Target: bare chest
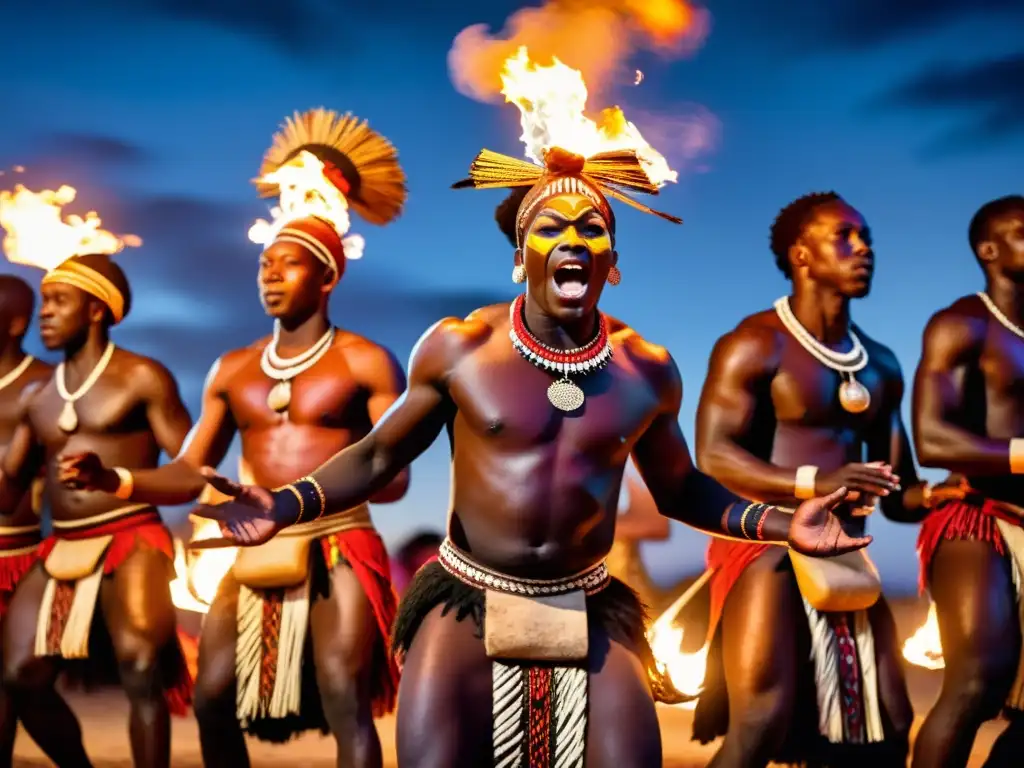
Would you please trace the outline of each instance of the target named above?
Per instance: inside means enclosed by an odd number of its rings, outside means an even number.
[[[10,387],[0,391],[0,446],[5,446],[9,443],[20,420],[20,388]]]
[[[980,355],[979,366],[984,381],[987,400],[1011,401],[1018,404],[1024,404],[1024,339],[999,326],[992,328]]]
[[[548,398],[548,389],[559,377],[536,367],[523,359],[512,348],[500,349],[493,342],[462,363],[449,383],[449,391],[457,409],[460,428],[499,450],[529,449],[544,445],[585,454],[605,454],[618,451],[629,451],[657,412],[658,400],[647,381],[620,355],[613,356],[611,363],[604,369],[572,380],[584,391],[584,404],[579,410],[567,413],[556,408]]]
[[[145,405],[127,381],[110,374],[105,374],[83,395],[73,403],[75,427],[70,434],[59,427],[66,404],[51,380],[32,401],[28,414],[33,433],[48,449],[51,454],[63,448],[73,436],[86,437],[102,440],[149,431]]]
[[[885,401],[892,374],[870,358],[864,368],[852,374],[852,378],[867,391],[870,403],[861,413],[853,413],[842,406],[839,389],[850,379],[851,375],[834,370],[821,363],[794,340],[787,339],[781,355],[780,364],[773,378],[768,392],[776,423],[796,427],[844,429],[858,433],[872,424],[880,413],[891,406]]]
[[[271,427],[287,421],[293,424],[339,429],[357,429],[369,423],[366,392],[354,379],[348,367],[342,362],[334,360],[329,364],[326,358],[294,378],[289,382],[287,407],[279,412],[268,403],[272,390],[277,383],[263,372],[257,359],[240,370],[228,384],[228,401],[231,412],[240,431]]]

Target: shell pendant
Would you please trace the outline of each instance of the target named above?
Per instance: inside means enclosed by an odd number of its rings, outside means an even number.
[[[57,425],[60,430],[69,434],[74,432],[78,429],[79,422],[73,401],[66,400],[57,421]]]
[[[552,383],[547,390],[548,399],[554,407],[565,412],[571,412],[577,410],[583,405],[585,398],[583,390],[569,379],[563,378]]]
[[[855,379],[852,375],[842,382],[839,388],[839,401],[843,409],[850,413],[857,414],[864,412],[870,407],[871,401],[870,393],[866,387]]]
[[[291,384],[290,380],[281,380],[274,385],[269,392],[266,401],[269,408],[274,411],[279,413],[288,411],[291,400]]]

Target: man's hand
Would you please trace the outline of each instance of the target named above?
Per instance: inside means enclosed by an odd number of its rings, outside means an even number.
[[[116,472],[104,466],[97,454],[90,452],[83,453],[62,455],[57,458],[57,480],[67,488],[73,490],[100,491],[108,493],[114,493],[120,485],[120,479]]]
[[[791,548],[805,555],[816,557],[824,557],[835,556],[860,549],[868,545],[872,540],[872,536],[852,537],[845,530],[841,518],[835,514],[835,509],[841,504],[848,501],[848,488],[842,487],[827,496],[804,501],[794,512],[790,526],[788,542]]]
[[[848,464],[832,472],[818,474],[815,483],[815,493],[823,495],[831,494],[844,487],[849,493],[848,501],[855,502],[871,496],[883,497],[900,489],[900,477],[893,472],[892,467],[884,462],[877,462]]]
[[[273,494],[268,490],[256,485],[242,485],[220,475],[210,467],[203,467],[200,471],[209,484],[222,494],[232,497],[231,501],[217,505],[200,505],[192,510],[192,515],[217,521],[224,535],[223,539],[207,539],[191,542],[189,549],[209,549],[236,546],[254,546],[268,541],[290,521],[279,521],[275,514]]]

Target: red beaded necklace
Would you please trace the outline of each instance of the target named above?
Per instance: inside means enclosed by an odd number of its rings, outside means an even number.
[[[523,310],[526,296],[520,295],[512,303],[510,309],[510,340],[517,351],[528,361],[539,368],[562,375],[550,385],[547,392],[549,400],[556,408],[568,412],[576,410],[582,406],[585,398],[583,390],[568,377],[581,376],[604,367],[613,355],[605,317],[598,312],[598,330],[595,338],[583,347],[570,350],[555,350],[539,341],[525,325]]]

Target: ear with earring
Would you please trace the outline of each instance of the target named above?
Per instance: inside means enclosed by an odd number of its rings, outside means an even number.
[[[515,253],[516,264],[513,269],[512,274],[512,279],[513,283],[520,284],[525,282],[527,277],[526,270],[522,263],[522,251],[518,248]]]
[[[622,276],[621,272],[617,266],[612,266],[609,271],[607,278],[607,283],[612,286],[618,286],[621,282]]]

